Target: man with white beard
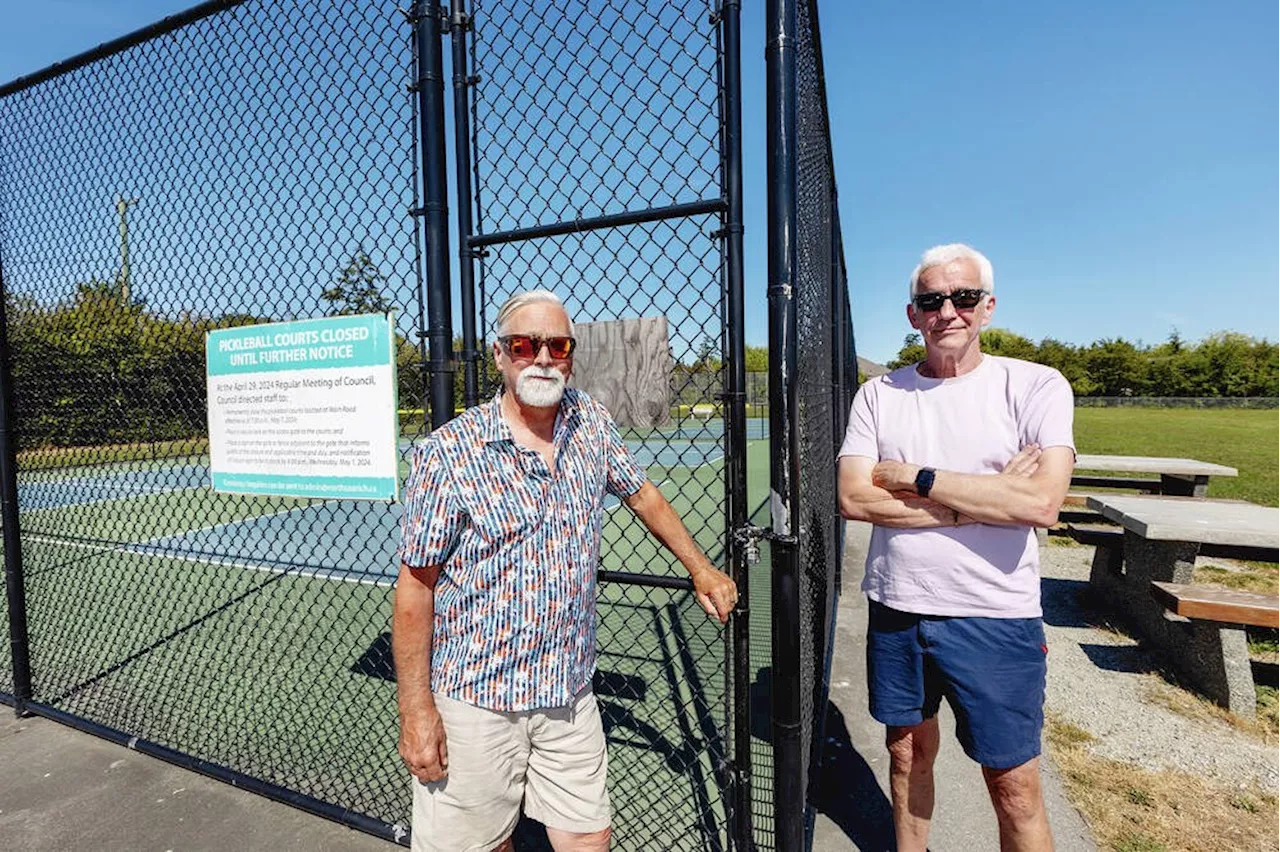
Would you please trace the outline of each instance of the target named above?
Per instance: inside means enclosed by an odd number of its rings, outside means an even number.
[[[398,750],[415,779],[412,842],[413,850],[508,850],[521,810],[544,824],[556,852],[607,850],[611,837],[604,731],[590,684],[595,667],[595,594],[605,494],[619,497],[691,573],[697,599],[708,615],[725,622],[739,599],[734,581],[711,565],[668,502],[637,465],[604,407],[579,390],[566,388],[574,347],[572,324],[558,297],[539,289],[514,296],[499,311],[493,355],[504,385],[491,402],[472,408],[436,431],[416,450],[407,489],[392,631],[401,731]]]

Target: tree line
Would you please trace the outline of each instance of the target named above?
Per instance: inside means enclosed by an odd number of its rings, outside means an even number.
[[[279,318],[240,313],[207,316],[186,312],[173,316],[153,310],[144,299],[129,296],[118,280],[96,279],[74,285],[68,297],[51,304],[24,295],[11,296],[6,306],[13,386],[15,429],[19,449],[137,443],[204,437],[207,433],[205,335],[211,330],[275,321]],[[342,263],[333,279],[320,285],[319,300],[326,315],[380,312],[392,307],[380,290],[384,277],[362,249]],[[420,407],[423,386],[417,342],[396,333],[401,407]]]
[[[1037,343],[1006,329],[983,330],[980,343],[984,353],[1024,359],[1049,366],[1062,372],[1078,397],[1277,397],[1280,380],[1280,349],[1276,343],[1233,332],[1219,332],[1194,343],[1186,341],[1175,331],[1162,343],[1151,345],[1114,338],[1079,346],[1048,338]],[[909,334],[895,358],[886,365],[892,369],[924,360],[925,349],[918,334]]]

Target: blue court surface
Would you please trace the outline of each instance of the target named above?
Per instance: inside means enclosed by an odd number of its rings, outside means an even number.
[[[220,524],[201,526],[196,503],[189,517],[175,517],[171,534],[142,541],[93,545],[125,552],[143,553],[202,564],[213,564],[349,582],[389,584],[398,570],[396,551],[399,541],[401,504],[347,500],[312,501],[304,505],[262,500],[262,513]],[[119,501],[120,512],[128,512],[133,501],[138,512],[149,511],[146,496],[209,488],[210,475],[204,459],[197,462],[139,462],[95,468],[79,473],[31,472],[19,487],[19,502],[23,511],[62,509]],[[626,440],[637,461],[661,487],[674,471],[715,464],[723,460],[721,421],[691,422]],[[606,498],[606,512],[616,509],[619,502],[611,496]],[[401,457],[410,457],[410,443],[401,441]],[[259,499],[227,495],[226,500]]]

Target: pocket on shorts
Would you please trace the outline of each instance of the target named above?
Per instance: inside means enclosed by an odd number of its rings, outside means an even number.
[[[1043,655],[1047,655],[1048,651],[1042,618],[1028,618],[1023,620],[1023,630],[1028,646],[1036,649]]]

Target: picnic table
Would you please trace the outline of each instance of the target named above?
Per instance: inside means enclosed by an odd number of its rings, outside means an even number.
[[[1090,576],[1090,590],[1137,628],[1143,637],[1168,651],[1178,667],[1207,694],[1244,717],[1253,717],[1255,700],[1244,625],[1261,624],[1242,601],[1214,600],[1202,602],[1201,617],[1188,618],[1177,615],[1178,607],[1169,607],[1170,585],[1188,586],[1198,555],[1276,562],[1280,549],[1280,509],[1231,500],[1211,500],[1162,496],[1090,495],[1087,505],[1124,529],[1122,537],[1097,544]],[[1179,590],[1184,597],[1203,586]]]
[[[1124,488],[1169,495],[1202,497],[1206,494],[1209,478],[1213,476],[1238,476],[1237,468],[1191,459],[1087,454],[1079,454],[1076,461],[1075,469],[1116,473],[1158,474],[1160,479],[1141,477],[1089,476],[1073,476],[1072,485],[1078,487]]]

